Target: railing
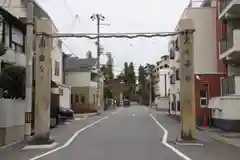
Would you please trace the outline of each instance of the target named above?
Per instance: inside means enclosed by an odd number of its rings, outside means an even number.
[[[220,0],[220,4],[219,7],[220,15],[226,7],[233,1],[231,0]]]
[[[225,52],[231,48],[232,48],[234,44],[233,43],[233,37],[234,39],[233,35],[233,31],[235,30],[232,30],[228,32],[226,37],[220,40],[220,52],[221,54]]]
[[[221,80],[221,95],[224,96],[232,94],[235,94],[235,76],[228,76],[230,77],[226,77],[222,79]]]

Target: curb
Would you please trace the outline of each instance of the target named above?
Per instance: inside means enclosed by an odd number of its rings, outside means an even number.
[[[90,114],[86,115],[88,114],[84,115],[85,114],[79,115],[80,114],[77,115],[76,113],[75,118],[87,118],[92,117],[98,115],[100,115],[99,111],[98,113]]]
[[[230,142],[229,141],[228,139],[223,137],[224,136],[220,136],[216,134],[212,133],[208,131],[204,131],[204,129],[202,129],[199,127],[197,127],[197,130],[207,133],[209,135],[214,139],[223,143],[234,146],[240,148],[239,146],[234,144]]]
[[[216,140],[217,140],[224,143],[235,146],[235,145],[229,142],[228,139],[225,138],[221,136],[219,136],[215,134],[213,134],[209,132],[207,132],[210,136]],[[237,146],[236,145],[236,147],[237,147]]]

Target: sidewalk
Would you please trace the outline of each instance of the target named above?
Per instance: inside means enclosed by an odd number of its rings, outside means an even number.
[[[198,130],[208,133],[212,137],[217,140],[221,141],[225,143],[230,144],[232,145],[240,148],[240,133],[228,132],[222,130],[217,128],[211,128],[207,127],[207,128],[202,127],[198,127]]]
[[[181,152],[189,157],[193,160],[239,160],[240,154],[240,148],[224,143],[215,139],[214,138],[204,131],[197,131],[196,136],[197,142],[203,145],[188,145],[190,144],[182,145],[176,144],[176,139],[180,138],[181,126],[180,122],[170,117],[166,114],[164,114],[164,112],[159,113],[158,111],[150,110],[150,112],[159,122],[168,132],[168,143]]]

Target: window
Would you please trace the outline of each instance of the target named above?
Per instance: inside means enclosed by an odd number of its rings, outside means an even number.
[[[179,51],[179,44],[178,37],[175,42],[175,50],[178,51]]]
[[[77,95],[75,95],[75,102],[78,103],[79,101],[79,96]]]
[[[170,59],[175,59],[175,51],[172,49],[170,49]]]
[[[206,90],[200,90],[200,107],[205,108],[203,107],[207,107],[208,103],[208,95]]]
[[[73,94],[71,94],[71,104],[73,104]]]
[[[164,68],[169,68],[169,66],[170,65],[166,64],[165,63]]]
[[[177,111],[180,111],[180,101],[177,101]]]
[[[171,74],[173,75],[170,75],[170,84],[175,84],[176,79],[176,75],[175,74]]]
[[[95,94],[93,94],[93,104],[95,104]]]
[[[55,61],[54,66],[54,70],[55,68],[54,72],[55,76],[59,76],[60,69],[59,62],[57,61]]]
[[[83,95],[81,95],[81,102],[82,104],[85,103],[85,96]]]
[[[176,69],[176,80],[180,80],[180,74],[179,69]]]
[[[64,92],[62,88],[59,88],[59,93],[61,96],[65,93]]]
[[[23,46],[20,45],[12,41],[12,45],[11,45],[13,50],[17,52],[24,52],[24,50]]]
[[[11,25],[8,26],[10,27],[9,30],[10,28],[9,33],[10,37],[9,44],[10,47],[17,52],[19,52],[23,53],[24,51],[24,37],[23,32],[16,28]]]

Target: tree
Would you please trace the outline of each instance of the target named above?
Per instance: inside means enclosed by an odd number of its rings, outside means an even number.
[[[13,98],[17,99],[20,98],[24,99],[25,97],[25,68],[20,66],[10,66],[8,67],[3,69],[0,75],[0,88],[4,89],[3,90],[4,95],[2,96],[5,98],[9,98],[13,99]]]
[[[139,87],[138,92],[140,99],[140,103],[144,103],[144,102],[147,97],[145,96],[149,95],[147,93],[147,87],[146,89],[147,85],[147,83],[146,76],[147,78],[147,73],[144,67],[145,66],[140,65],[138,69],[138,79],[139,85],[138,83]]]
[[[128,63],[126,61],[124,64],[124,83],[127,84],[128,84],[128,78],[127,80],[128,76]]]
[[[113,68],[113,64],[114,62],[111,54],[110,51],[107,55],[107,57],[108,59],[106,64],[101,67],[101,70],[103,74],[104,78],[104,99],[111,98],[113,98],[113,89],[112,84],[114,79]]]
[[[154,78],[153,72],[154,72],[155,65],[151,64],[146,64],[145,66],[145,70],[147,70],[147,76],[151,77],[150,78],[148,81],[147,89],[149,94],[150,90],[150,85],[151,87],[151,97],[148,96],[148,101],[150,97],[152,102],[153,100],[154,102],[155,97],[154,86],[154,82],[152,81]]]
[[[136,83],[136,76],[135,74],[133,62],[131,62],[128,67],[127,80],[127,84],[129,88],[128,90],[129,94],[130,97],[128,98],[132,97],[132,96],[134,93],[136,86],[135,87]]]
[[[90,59],[94,57],[92,57],[92,52],[90,51],[88,51],[86,55],[86,58]]]

